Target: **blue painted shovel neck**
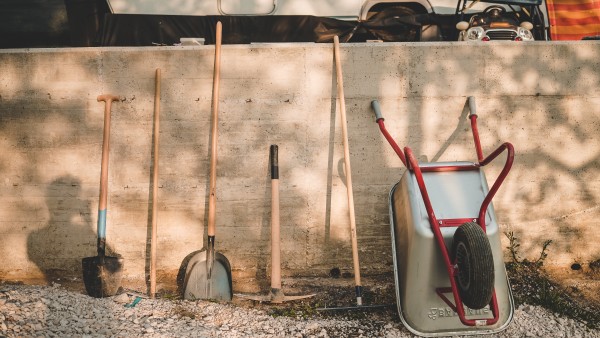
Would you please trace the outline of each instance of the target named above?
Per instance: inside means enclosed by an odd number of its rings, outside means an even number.
[[[97,229],[98,239],[97,246],[98,256],[103,257],[105,256],[106,229],[106,222],[107,210],[105,209],[103,210],[99,210],[98,213],[98,218]]]
[[[105,210],[100,210],[98,211],[98,215],[97,230],[98,238],[102,238],[105,239],[106,237],[106,227],[107,209],[103,209]]]

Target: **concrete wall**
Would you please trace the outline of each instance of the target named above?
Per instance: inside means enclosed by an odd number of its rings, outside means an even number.
[[[126,284],[142,284],[148,269],[151,182],[154,70],[163,69],[158,216],[158,253],[159,287],[172,287],[184,257],[204,246],[206,222],[213,46],[193,47],[0,50],[0,280],[39,280],[56,275],[81,275],[80,258],[96,255],[95,243],[103,117],[103,104],[96,101],[98,95],[108,93],[124,96],[124,100],[113,104],[107,238],[109,249],[124,256]],[[435,161],[475,160],[465,103],[467,95],[477,97],[482,144],[486,154],[504,141],[513,141],[517,153],[513,170],[493,202],[503,231],[513,231],[520,240],[522,257],[536,259],[544,240],[553,240],[546,263],[555,266],[600,259],[600,181],[600,42],[530,43],[491,43],[474,45],[451,43],[419,44],[351,44],[342,46],[342,55],[360,256],[364,274],[384,273],[392,271],[387,194],[404,169],[374,123],[369,101],[380,99],[388,128],[400,145],[410,144],[416,153]],[[284,44],[280,45],[227,45],[223,47],[219,125],[217,197],[217,249],[230,259],[235,278],[262,275],[269,271],[270,199],[268,145],[279,144],[280,154],[283,275],[325,275],[334,266],[351,273],[352,266],[340,120],[336,100],[333,48],[328,44]],[[487,168],[488,179],[493,180],[503,164],[501,160]]]

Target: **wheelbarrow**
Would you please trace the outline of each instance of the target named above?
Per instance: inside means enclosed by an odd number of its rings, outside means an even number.
[[[449,162],[419,163],[409,146],[402,151],[386,129],[378,101],[373,101],[372,105],[380,130],[407,169],[389,194],[389,207],[397,306],[401,321],[413,333],[424,336],[486,334],[498,332],[506,328],[512,319],[514,310],[513,298],[503,262],[499,228],[491,201],[509,172],[514,159],[514,149],[511,143],[504,143],[484,159],[478,133],[475,99],[469,96],[470,120],[478,162]],[[490,190],[482,168],[506,151],[507,158],[502,170]]]

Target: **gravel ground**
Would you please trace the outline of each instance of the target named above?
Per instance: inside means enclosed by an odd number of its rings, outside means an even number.
[[[0,285],[0,337],[94,337],[103,336],[136,337],[140,336],[149,337],[414,337],[411,333],[403,327],[393,309],[350,316],[346,314],[326,315],[317,312],[303,313],[296,311],[294,315],[276,316],[269,306],[240,305],[239,301],[232,304],[222,304],[204,301],[186,301],[170,299],[142,299],[133,307],[125,307],[136,299],[135,295],[125,294],[103,299],[96,299],[75,291],[70,291],[56,284],[52,286]],[[584,323],[560,317],[538,306],[521,305],[515,312],[514,319],[509,328],[495,337],[600,337],[600,330],[589,330]]]

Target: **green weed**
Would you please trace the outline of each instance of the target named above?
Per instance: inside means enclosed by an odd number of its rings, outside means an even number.
[[[562,287],[557,283],[552,281],[542,268],[544,260],[547,258],[547,251],[552,241],[548,240],[543,243],[541,252],[539,257],[532,261],[520,258],[518,250],[520,246],[518,239],[513,232],[504,233],[509,240],[509,245],[507,248],[511,255],[512,261],[506,264],[507,271],[511,284],[514,299],[517,306],[522,304],[539,305],[553,312],[585,323],[591,328],[596,328],[600,327],[600,305],[596,304],[586,304],[579,299],[574,298],[572,294],[575,289],[570,291]]]

